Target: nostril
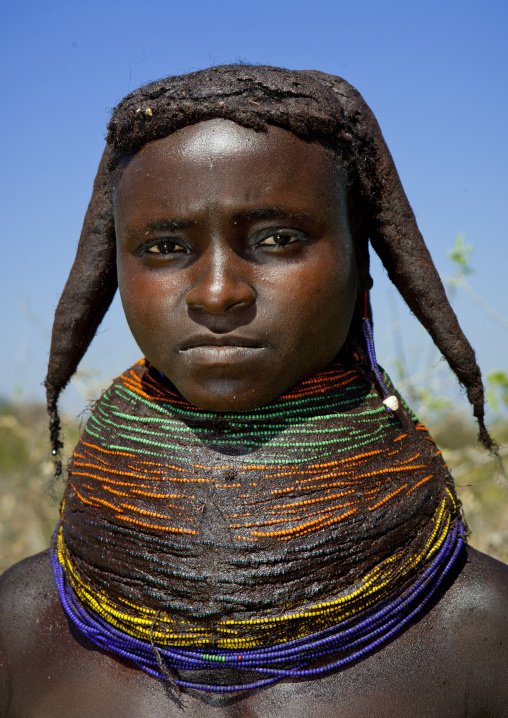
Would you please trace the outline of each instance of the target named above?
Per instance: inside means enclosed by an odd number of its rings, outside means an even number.
[[[214,283],[207,286],[206,283],[194,287],[186,294],[186,303],[189,308],[209,312],[215,314],[221,314],[226,312],[238,310],[249,307],[255,302],[256,294],[252,286],[246,283],[228,283],[228,285]]]

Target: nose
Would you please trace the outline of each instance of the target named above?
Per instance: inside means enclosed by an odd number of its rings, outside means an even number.
[[[188,308],[204,311],[213,314],[221,314],[234,309],[240,309],[249,307],[255,302],[256,296],[254,288],[249,280],[247,262],[237,255],[232,249],[227,247],[212,246],[194,263],[192,286],[185,297]]]

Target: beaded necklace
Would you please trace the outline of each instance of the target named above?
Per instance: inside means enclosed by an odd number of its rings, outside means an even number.
[[[152,675],[184,687],[219,692],[253,689],[286,677],[314,677],[362,657],[384,643],[419,613],[440,585],[462,547],[463,533],[453,482],[429,433],[405,407],[393,415],[355,364],[336,363],[290,390],[271,404],[249,412],[217,415],[189,405],[157,371],[142,360],[114,382],[97,404],[74,453],[59,526],[52,545],[53,572],[63,607],[73,623],[99,647],[127,658]],[[194,672],[217,667],[247,672],[245,684],[204,684]]]

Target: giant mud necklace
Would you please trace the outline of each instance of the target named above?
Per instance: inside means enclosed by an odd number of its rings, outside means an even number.
[[[359,368],[345,359],[303,382],[267,406],[243,413],[215,414],[190,406],[158,372],[142,360],[115,381],[96,405],[73,455],[61,516],[52,545],[52,564],[61,602],[69,618],[96,646],[129,659],[150,674],[184,687],[227,693],[259,687],[286,677],[314,677],[363,657],[387,641],[420,612],[441,584],[459,552],[464,538],[453,482],[430,435],[402,403],[398,413],[388,412],[378,393]],[[246,671],[246,682],[232,685],[204,683],[199,675],[213,667]]]

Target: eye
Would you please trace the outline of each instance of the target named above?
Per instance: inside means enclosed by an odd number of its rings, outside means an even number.
[[[147,253],[153,255],[157,254],[160,255],[164,255],[180,253],[188,253],[188,249],[179,242],[174,240],[159,240],[144,248],[143,254]]]
[[[292,232],[276,232],[267,236],[258,242],[256,246],[277,247],[285,247],[289,245],[304,241],[304,237],[301,236]]]

